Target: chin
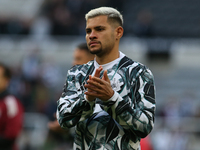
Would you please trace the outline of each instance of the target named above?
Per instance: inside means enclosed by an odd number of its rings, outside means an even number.
[[[90,52],[92,54],[97,54],[101,53],[101,49],[91,49]]]
[[[100,50],[100,48],[94,46],[89,48],[90,52],[90,53],[94,54]]]

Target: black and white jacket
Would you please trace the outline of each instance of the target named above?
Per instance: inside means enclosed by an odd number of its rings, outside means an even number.
[[[76,126],[74,145],[74,150],[140,150],[140,139],[145,137],[150,133],[154,126],[155,104],[155,92],[154,79],[152,73],[147,67],[124,56],[117,64],[113,64],[111,68],[107,69],[108,76],[111,82],[111,86],[115,92],[112,98],[105,102],[104,102],[97,98],[94,102],[88,102],[84,93],[87,89],[85,89],[84,85],[87,81],[89,77],[95,70],[94,61],[91,61],[86,64],[74,66],[69,70],[62,95],[57,103],[57,118],[62,128],[68,128]],[[103,75],[103,70],[100,74]]]

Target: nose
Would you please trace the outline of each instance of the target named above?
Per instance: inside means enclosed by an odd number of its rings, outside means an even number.
[[[96,33],[93,29],[93,32],[92,30],[89,36],[89,38],[90,40],[98,38],[97,37]]]

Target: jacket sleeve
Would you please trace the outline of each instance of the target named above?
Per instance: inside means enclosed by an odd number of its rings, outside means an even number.
[[[155,105],[155,88],[153,76],[150,70],[145,68],[145,69],[140,70],[139,74],[136,78],[131,75],[129,81],[130,85],[130,89],[127,85],[127,90],[130,90],[128,94],[122,97],[120,95],[117,91],[110,100],[104,105],[105,109],[108,113],[112,115],[113,119],[115,119],[123,128],[126,133],[131,135],[135,135],[138,137],[143,138],[147,136],[151,131],[152,130],[154,125]]]
[[[68,71],[66,82],[64,86],[62,95],[58,101],[57,102],[57,119],[59,123],[62,128],[69,128],[75,126],[78,122],[83,121],[92,115],[95,102],[89,102],[85,99],[84,94],[84,82],[80,84],[79,84],[78,80],[76,83],[75,79],[78,75],[78,70],[75,71],[71,69],[71,70]]]

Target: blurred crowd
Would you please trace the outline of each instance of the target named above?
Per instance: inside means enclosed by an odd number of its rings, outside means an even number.
[[[27,112],[38,112],[46,114],[50,119],[53,117],[53,113],[55,112],[56,108],[56,101],[59,97],[62,91],[62,87],[60,83],[63,82],[62,85],[64,82],[64,78],[63,73],[59,65],[55,63],[50,59],[45,60],[41,58],[40,52],[38,49],[34,49],[28,53],[22,58],[21,63],[19,66],[12,66],[12,70],[14,75],[11,81],[10,89],[11,93],[17,96],[22,102],[25,108],[26,113]]]
[[[90,9],[95,8],[101,6],[111,6],[118,9],[118,10],[123,11],[123,5],[124,1],[120,0],[94,0],[96,1],[90,0],[44,0],[44,1],[37,16],[35,18],[27,19],[22,18],[20,19],[12,18],[4,16],[5,17],[0,17],[0,34],[4,34],[27,35],[31,35],[29,34],[38,35],[59,35],[57,36],[64,35],[84,35],[85,33],[85,13],[89,11]]]
[[[55,36],[78,35],[85,35],[85,14],[90,10],[97,7],[104,6],[110,6],[118,9],[125,16],[129,14],[126,10],[125,1],[119,0],[98,0],[94,1],[90,0],[44,0],[39,12],[34,18],[27,19],[23,18],[4,17],[0,16],[0,35],[32,35],[37,38],[42,38],[46,36]],[[131,20],[125,20],[128,22],[125,22],[126,29],[124,33],[126,35],[131,35],[141,37],[150,37],[155,36],[153,24],[152,25],[153,19],[153,13],[149,10],[144,8],[137,13],[136,18],[131,18]]]
[[[164,97],[164,99],[162,107],[157,107],[156,123],[156,130],[151,137],[152,137],[152,140],[154,147],[155,150],[166,150],[170,149],[183,150],[197,150],[199,146],[199,145],[196,141],[200,140],[200,129],[198,125],[200,121],[200,105],[199,101],[198,94],[191,90],[187,89],[183,90],[180,94],[171,94],[169,93],[167,97]]]

